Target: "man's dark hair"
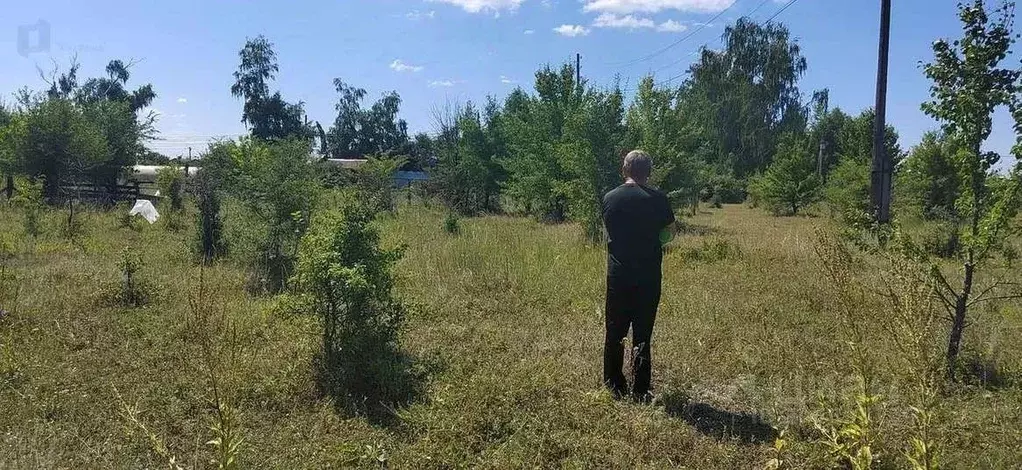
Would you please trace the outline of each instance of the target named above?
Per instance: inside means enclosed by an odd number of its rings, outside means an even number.
[[[647,153],[641,150],[633,150],[626,155],[623,162],[622,171],[625,177],[630,177],[634,179],[645,179],[650,176],[652,169],[652,159]]]

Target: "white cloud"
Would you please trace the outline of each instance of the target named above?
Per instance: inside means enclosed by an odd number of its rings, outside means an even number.
[[[506,84],[512,84],[516,83],[515,81],[506,76],[502,75],[501,74],[500,79],[501,83]]]
[[[586,28],[580,25],[572,25],[564,24],[554,29],[555,32],[564,36],[570,37],[574,37],[587,35],[590,31]]]
[[[428,12],[421,12],[417,10],[414,10],[406,14],[406,18],[413,20],[427,19],[431,19],[435,18],[436,11],[431,10]]]
[[[501,10],[516,10],[525,0],[429,0],[429,1],[454,5],[460,7],[466,11],[472,13],[477,13],[491,11],[498,14]]]
[[[176,99],[177,103],[187,103],[187,99],[183,97],[180,97]]]
[[[453,87],[456,82],[449,80],[434,80],[429,83],[429,87]]]
[[[652,19],[641,17],[636,17],[632,15],[622,16],[618,16],[611,13],[605,13],[598,16],[593,23],[593,27],[604,28],[625,28],[630,29],[649,28],[651,29],[656,27],[655,23]]]
[[[534,30],[530,29],[528,29],[524,31],[525,36],[526,35],[530,35],[534,34]]]
[[[663,32],[674,33],[686,31],[688,27],[675,20],[668,20],[656,26],[657,31]]]
[[[396,59],[388,66],[392,69],[400,73],[401,72],[411,71],[412,72],[419,72],[425,68],[422,66],[418,66],[406,64],[400,59]]]
[[[619,14],[627,14],[639,12],[654,13],[665,10],[675,10],[691,12],[719,12],[731,6],[737,0],[582,0],[585,4],[583,8],[584,12],[607,12]]]
[[[646,29],[655,30],[661,32],[679,32],[684,31],[688,28],[678,21],[670,20],[658,24],[653,20],[649,18],[641,16],[637,17],[633,15],[620,16],[610,13],[603,13],[594,20],[593,26],[599,28],[621,28],[633,30],[638,29]]]

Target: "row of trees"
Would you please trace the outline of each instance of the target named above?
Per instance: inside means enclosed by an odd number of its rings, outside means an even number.
[[[550,220],[572,219],[582,223],[589,235],[598,235],[600,197],[618,183],[620,158],[630,149],[641,148],[656,156],[652,184],[669,194],[676,206],[688,206],[700,200],[718,203],[739,203],[751,192],[754,200],[779,213],[796,213],[822,196],[825,182],[829,184],[843,214],[866,213],[866,192],[861,175],[867,174],[871,151],[873,116],[871,110],[854,117],[829,107],[827,90],[816,92],[807,101],[797,85],[808,64],[784,25],[741,19],[724,32],[725,47],[719,51],[705,50],[689,70],[688,79],[677,86],[658,84],[651,75],[641,80],[629,105],[619,87],[603,91],[577,79],[571,64],[556,69],[546,66],[536,73],[533,92],[518,88],[501,102],[491,96],[481,113],[473,104],[443,107],[435,112],[436,136],[425,147],[433,151],[437,161],[431,188],[456,211],[467,214],[504,209]],[[887,150],[899,160],[903,155],[894,128],[887,128]]]

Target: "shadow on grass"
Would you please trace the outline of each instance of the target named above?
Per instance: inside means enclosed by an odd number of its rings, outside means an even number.
[[[669,415],[683,420],[692,426],[700,433],[721,440],[735,439],[745,445],[772,443],[778,436],[776,429],[765,421],[758,415],[732,412],[720,409],[704,403],[694,403],[686,395],[674,393],[663,396],[663,402],[666,411]]]
[[[970,354],[965,354],[959,367],[959,378],[962,383],[992,391],[1013,387],[1016,383],[1015,377],[997,364],[994,360],[975,353]]]
[[[401,424],[397,411],[419,400],[425,393],[426,384],[429,378],[442,370],[440,361],[414,358],[393,344],[372,344],[367,340],[329,355],[319,352],[315,360],[317,383],[320,393],[331,398],[338,412],[344,415],[365,417],[374,426],[392,427]]]
[[[678,234],[686,235],[703,236],[716,234],[720,233],[720,229],[709,225],[697,224],[686,221],[687,222],[682,223]]]

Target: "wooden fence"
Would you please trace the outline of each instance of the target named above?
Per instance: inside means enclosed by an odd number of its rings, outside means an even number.
[[[104,202],[133,201],[139,199],[148,199],[153,198],[142,192],[140,183],[137,182],[129,185],[98,185],[90,183],[80,183],[64,185],[61,186],[61,195],[65,198],[72,198],[85,201]]]

